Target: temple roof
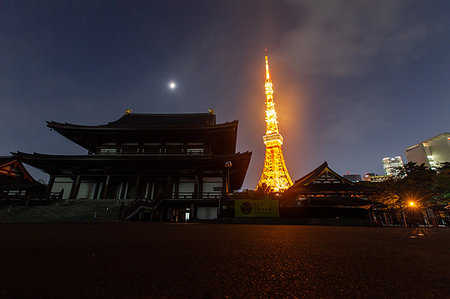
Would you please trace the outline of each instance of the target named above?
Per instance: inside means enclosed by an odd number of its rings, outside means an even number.
[[[8,180],[8,181],[13,180],[22,180],[30,182],[35,182],[34,178],[33,178],[22,164],[22,163],[15,158],[11,156],[0,156],[0,173],[1,181]]]
[[[48,122],[48,126],[55,129],[60,127],[73,128],[87,128],[91,129],[98,128],[143,128],[147,129],[164,128],[175,128],[198,127],[211,127],[216,125],[216,115],[209,113],[172,114],[140,114],[130,113],[124,115],[117,120],[104,125],[91,126],[71,124],[72,123],[60,123],[52,121]]]
[[[312,183],[316,183],[314,181],[319,178],[322,174],[327,173],[329,174],[329,178],[332,179],[336,180],[343,184],[353,185],[355,184],[346,179],[335,172],[330,168],[329,167],[326,161],[325,162],[315,169],[301,178],[295,181],[294,185],[290,188],[292,188],[296,186],[305,185],[305,186]]]
[[[285,192],[289,194],[305,192],[318,192],[325,191],[323,192],[334,191],[338,192],[341,191],[353,191],[358,192],[371,191],[375,191],[378,189],[359,185],[352,182],[346,179],[335,172],[329,167],[326,161],[315,169],[301,178],[295,181],[295,183]]]
[[[34,180],[22,163],[12,156],[2,156],[0,159],[0,190],[6,190],[27,189],[40,188],[45,186]]]
[[[216,116],[211,113],[181,114],[138,114],[130,113],[123,116],[117,120],[104,125],[90,126],[67,123],[61,123],[52,121],[47,124],[49,128],[53,129],[65,137],[79,145],[89,150],[94,151],[96,147],[103,143],[158,142],[203,142],[218,150],[218,153],[233,153],[235,150],[237,133],[238,121],[227,122],[222,124],[216,124]]]
[[[7,163],[14,161],[16,159],[12,156],[0,156],[0,166]]]

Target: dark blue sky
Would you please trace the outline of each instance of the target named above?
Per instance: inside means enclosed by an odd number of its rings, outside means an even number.
[[[46,120],[98,125],[119,118],[127,108],[139,113],[164,113],[205,112],[214,107],[219,123],[239,119],[238,150],[254,152],[244,185],[245,188],[254,188],[262,170],[264,155],[264,48],[268,48],[274,85],[280,132],[286,140],[283,149],[288,169],[294,181],[325,161],[339,173],[382,172],[381,159],[386,156],[404,155],[405,148],[450,129],[450,1],[362,1],[356,0],[334,1],[291,0],[281,1],[57,1],[14,1],[0,1],[0,98],[2,110],[0,156],[17,151],[63,154],[80,154],[86,151],[46,128]],[[177,81],[178,87],[174,92],[167,89],[169,80]],[[38,178],[45,176],[33,171]]]

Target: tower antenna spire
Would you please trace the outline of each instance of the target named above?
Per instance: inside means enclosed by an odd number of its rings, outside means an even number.
[[[266,47],[265,50],[265,59],[266,75],[266,80],[270,80],[271,79],[270,76],[269,67],[268,56],[268,52]]]

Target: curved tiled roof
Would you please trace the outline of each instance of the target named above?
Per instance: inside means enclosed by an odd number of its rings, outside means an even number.
[[[234,152],[236,143],[238,121],[216,124],[216,116],[212,113],[170,114],[134,114],[129,113],[124,115],[117,120],[101,125],[80,125],[68,123],[62,123],[51,121],[46,125],[66,138],[89,150],[95,150],[95,147],[102,143],[109,142],[158,142],[162,141],[169,142],[207,142],[217,142],[221,139],[225,145],[223,151],[229,153]],[[215,147],[223,147],[219,145]]]
[[[212,127],[216,125],[216,115],[209,113],[169,114],[138,114],[130,113],[124,115],[116,121],[109,122],[108,124],[93,126],[80,125],[68,123],[61,123],[52,121],[48,122],[48,126],[52,128],[60,127],[85,128],[109,128],[113,129],[120,128],[165,128],[208,127]]]

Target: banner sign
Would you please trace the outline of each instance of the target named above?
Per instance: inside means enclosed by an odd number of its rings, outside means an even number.
[[[278,200],[235,200],[235,217],[279,217],[279,204]]]

